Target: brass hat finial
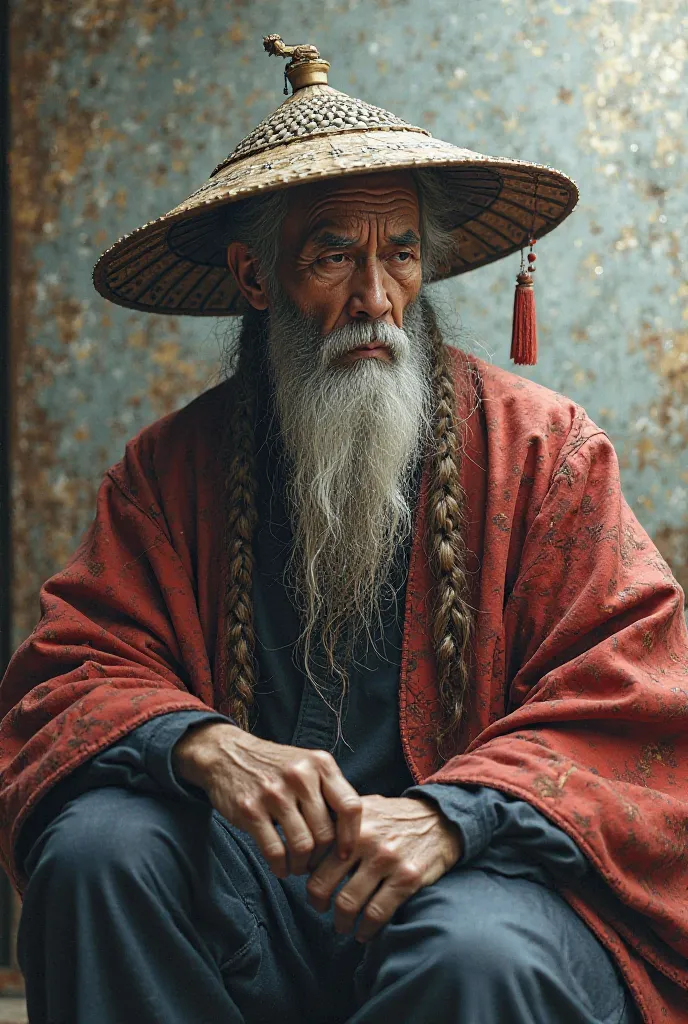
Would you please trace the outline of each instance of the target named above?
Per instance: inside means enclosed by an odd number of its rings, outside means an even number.
[[[269,55],[277,56],[291,59],[285,68],[285,86],[284,93],[288,96],[287,78],[291,84],[293,92],[305,87],[318,84],[326,86],[328,81],[327,74],[330,66],[328,62],[322,59],[317,48],[311,44],[302,44],[291,46],[285,44],[279,35],[274,34],[264,37],[263,42],[264,48]]]

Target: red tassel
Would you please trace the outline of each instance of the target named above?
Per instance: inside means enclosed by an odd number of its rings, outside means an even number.
[[[522,272],[517,275],[517,282],[515,290],[511,350],[511,358],[517,365],[534,365],[537,361],[537,337],[535,300],[532,276],[528,273]]]

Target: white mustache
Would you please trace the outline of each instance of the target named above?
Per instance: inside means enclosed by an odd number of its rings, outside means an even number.
[[[409,356],[410,343],[406,332],[402,329],[383,321],[355,321],[332,331],[323,337],[320,353],[321,368],[327,368],[331,363],[357,348],[377,342],[388,349],[394,361],[399,361]]]

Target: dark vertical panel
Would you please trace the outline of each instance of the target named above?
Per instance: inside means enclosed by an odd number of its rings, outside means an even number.
[[[9,103],[9,0],[0,0],[0,676],[4,671],[10,652],[10,591],[11,569],[10,524],[10,461],[9,450],[10,428],[10,390],[9,283],[10,222],[9,205],[9,160],[10,138]],[[11,901],[9,884],[4,874],[0,872],[0,965],[8,965],[10,961],[10,949]]]
[[[10,460],[9,447],[10,425],[10,394],[9,279],[10,229],[9,204],[9,153],[10,143],[8,50],[8,6],[5,0],[0,0],[0,248],[0,666],[4,672],[10,652],[10,589],[11,567],[10,530]]]

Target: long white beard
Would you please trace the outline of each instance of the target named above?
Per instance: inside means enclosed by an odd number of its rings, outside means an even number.
[[[322,336],[314,319],[302,314],[282,296],[271,314],[269,350],[279,424],[289,463],[287,497],[296,542],[288,571],[302,615],[302,651],[307,675],[318,685],[312,654],[321,647],[326,656],[326,669],[340,680],[344,694],[347,681],[346,663],[362,633],[372,637],[383,599],[392,588],[390,573],[396,551],[408,537],[412,526],[410,488],[413,472],[430,436],[431,397],[429,345],[419,302],[406,311],[403,330],[380,322],[355,322]],[[393,357],[392,363],[370,358],[339,366],[334,361],[352,349],[375,340],[387,344]]]

